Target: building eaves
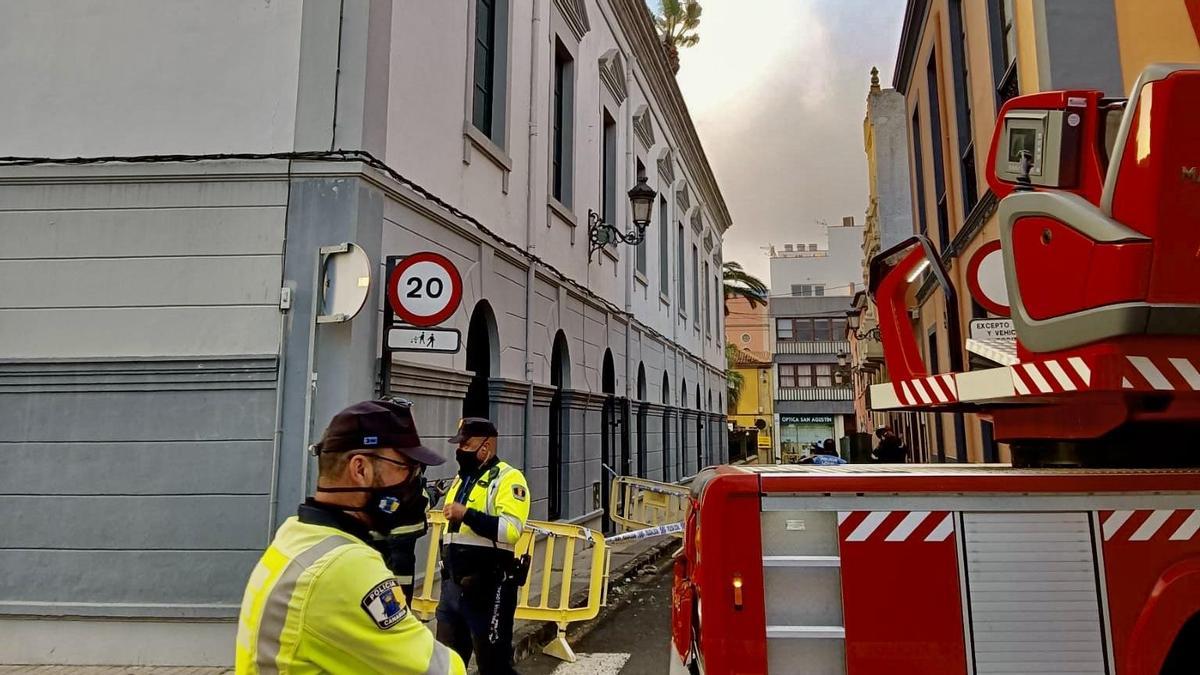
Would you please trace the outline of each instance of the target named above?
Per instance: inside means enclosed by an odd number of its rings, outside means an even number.
[[[670,69],[649,9],[643,0],[609,0],[621,29],[631,46],[636,62],[647,77],[648,85],[679,145],[677,149],[698,184],[693,186],[699,191],[704,204],[708,207],[719,230],[723,233],[732,225],[731,215],[718,186],[675,77]]]
[[[903,21],[903,26],[894,70],[892,83],[894,88],[903,95],[907,95],[908,88],[912,80],[914,64],[921,37],[928,13],[930,4],[929,0],[908,0]]]

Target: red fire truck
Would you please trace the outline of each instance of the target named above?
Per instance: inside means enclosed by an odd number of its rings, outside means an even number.
[[[872,260],[870,285],[878,310],[890,383],[871,387],[872,409],[979,414],[993,421],[996,438],[1011,445],[1014,465],[878,465],[722,467],[703,471],[693,486],[693,503],[674,575],[672,672],[888,675],[1040,674],[1197,675],[1200,671],[1200,299],[1200,66],[1160,65],[1145,70],[1128,99],[1110,99],[1095,91],[1048,92],[1013,98],[1000,111],[988,161],[988,182],[998,198],[1003,279],[1016,339],[1006,344],[965,343],[968,350],[992,360],[996,367],[935,374],[925,368],[908,313],[922,275],[932,274],[946,295],[951,344],[959,344],[955,292],[930,241],[917,237]]]

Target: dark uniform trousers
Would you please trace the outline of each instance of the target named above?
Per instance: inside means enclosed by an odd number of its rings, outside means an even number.
[[[502,577],[494,579],[470,577],[458,583],[449,575],[444,576],[441,585],[441,595],[436,613],[438,641],[448,646],[460,655],[468,665],[473,652],[477,656],[480,675],[505,675],[516,673],[512,666],[513,656],[512,642],[513,618],[517,603],[518,584],[506,572]]]

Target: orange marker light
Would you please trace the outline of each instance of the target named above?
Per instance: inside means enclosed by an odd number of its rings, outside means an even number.
[[[736,574],[733,579],[734,606],[735,610],[741,610],[743,607],[743,597],[742,592],[743,582],[741,576]]]

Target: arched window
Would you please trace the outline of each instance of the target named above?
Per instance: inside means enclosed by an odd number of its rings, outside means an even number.
[[[498,352],[499,342],[494,314],[487,300],[480,300],[473,309],[468,330],[466,346],[466,369],[473,373],[462,407],[462,417],[491,417],[489,383],[494,370],[498,365]]]
[[[554,388],[549,415],[548,492],[548,518],[553,521],[563,517],[568,487],[565,483],[563,470],[564,462],[563,452],[567,445],[567,432],[563,412],[563,391],[570,386],[570,360],[566,335],[560,329],[555,337],[552,351],[550,384]]]
[[[602,392],[605,396],[602,407],[601,422],[601,456],[603,464],[618,475],[629,475],[627,444],[622,443],[623,434],[620,433],[622,426],[620,422],[621,414],[615,394],[615,368],[611,349],[606,349],[602,360]],[[606,515],[612,513],[610,506],[611,492],[611,476],[609,471],[602,468],[601,489],[601,506]],[[603,520],[603,528],[606,533],[611,532],[613,522],[606,516]],[[618,462],[617,449],[621,448],[621,456]]]
[[[709,422],[707,432],[705,439],[707,443],[706,452],[707,464],[712,465],[717,463],[714,449],[716,435],[719,431],[716,424],[716,412],[713,406],[714,401],[713,392],[709,387],[707,397],[707,411],[709,414]]]
[[[646,478],[648,474],[647,422],[648,406],[646,399],[646,392],[645,369],[643,364],[639,363],[637,375],[636,395],[638,400],[636,432],[637,462],[637,475],[642,478]]]
[[[672,481],[678,479],[677,468],[673,461],[672,434],[674,423],[674,414],[671,405],[670,387],[668,374],[664,371],[662,380],[661,393],[661,400],[663,407],[663,414],[661,422],[663,481]]]

